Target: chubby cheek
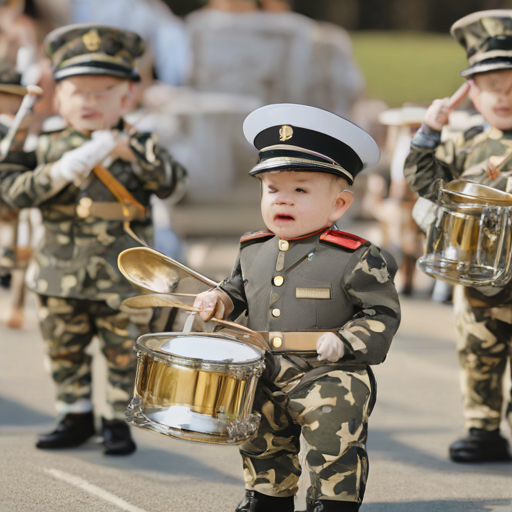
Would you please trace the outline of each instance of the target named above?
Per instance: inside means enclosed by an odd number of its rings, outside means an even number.
[[[76,98],[64,96],[58,97],[59,111],[60,115],[66,120],[71,121],[72,118],[76,118],[81,116],[81,111],[83,107],[83,103],[80,98]]]
[[[262,217],[267,227],[270,227],[268,223],[272,221],[271,204],[271,200],[264,194],[261,201],[261,209]]]
[[[483,116],[493,115],[492,109],[497,105],[497,99],[496,95],[486,91],[482,91],[473,98],[472,98],[476,108]]]

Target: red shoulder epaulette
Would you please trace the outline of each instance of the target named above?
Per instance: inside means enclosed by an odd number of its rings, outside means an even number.
[[[249,232],[245,234],[241,237],[240,244],[244,244],[253,243],[260,241],[264,241],[271,238],[275,236],[274,232],[266,231],[257,231],[255,232]]]
[[[356,250],[367,242],[367,240],[352,234],[336,230],[328,230],[320,236],[320,241],[323,241],[329,243],[351,250]]]

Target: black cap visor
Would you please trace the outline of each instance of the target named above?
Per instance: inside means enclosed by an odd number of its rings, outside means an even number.
[[[351,174],[339,165],[314,161],[308,158],[286,157],[274,157],[259,162],[249,173],[252,176],[270,172],[283,171],[308,172],[319,172],[337,175],[345,179],[349,185],[353,184],[354,179]]]
[[[132,68],[107,62],[95,61],[90,61],[77,64],[73,64],[69,66],[57,68],[54,72],[54,77],[56,81],[59,81],[73,76],[90,75],[106,75],[124,79],[135,82],[141,81],[137,70]]]
[[[501,57],[499,58],[487,59],[480,62],[476,63],[469,68],[461,72],[461,74],[464,78],[468,78],[468,79],[477,74],[495,71],[505,70],[512,69],[512,57],[510,58]]]

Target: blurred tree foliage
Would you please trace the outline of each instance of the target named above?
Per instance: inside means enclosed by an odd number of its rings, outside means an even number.
[[[330,21],[338,24],[350,30],[420,30],[446,33],[453,22],[465,15],[479,10],[508,8],[512,8],[512,0],[294,0],[294,10],[315,19]],[[178,16],[183,16],[204,5],[208,0],[164,0]]]
[[[439,32],[447,32],[452,24],[458,19],[470,13],[481,10],[507,8],[512,8],[512,0],[363,0],[307,0],[296,0],[296,10],[315,18],[327,20],[337,23],[351,30],[391,30],[395,29],[420,30]]]

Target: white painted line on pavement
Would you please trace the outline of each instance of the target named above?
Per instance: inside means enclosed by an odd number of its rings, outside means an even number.
[[[58,479],[68,483],[85,491],[95,496],[115,505],[121,509],[128,512],[147,512],[142,509],[129,503],[115,495],[97,486],[92,484],[81,478],[56,469],[44,469],[45,472]]]

